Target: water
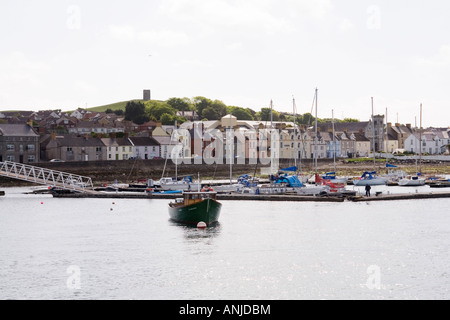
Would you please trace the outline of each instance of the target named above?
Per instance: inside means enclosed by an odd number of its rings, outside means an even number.
[[[7,195],[0,198],[0,299],[190,299],[232,299],[241,300],[278,299],[285,300],[308,299],[450,299],[450,293],[450,199],[360,203],[318,203],[224,202],[219,226],[203,230],[181,226],[168,221],[167,200],[145,200],[55,199],[47,195],[23,195],[24,189],[6,189]]]

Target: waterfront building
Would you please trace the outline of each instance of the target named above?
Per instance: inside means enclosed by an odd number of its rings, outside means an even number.
[[[7,161],[23,163],[35,163],[39,162],[39,136],[29,124],[0,124],[0,162]]]
[[[77,161],[96,161],[106,160],[106,147],[100,138],[94,138],[87,134],[85,136],[63,135],[57,135],[53,133],[50,139],[46,141],[45,152],[45,160],[57,159],[68,162]]]
[[[133,146],[131,142],[130,142],[128,138],[103,138],[102,141],[106,147],[107,160],[110,161],[128,160],[133,157]]]
[[[161,157],[160,146],[158,142],[154,138],[150,137],[130,137],[129,139],[133,147],[133,156],[134,158],[147,160]]]

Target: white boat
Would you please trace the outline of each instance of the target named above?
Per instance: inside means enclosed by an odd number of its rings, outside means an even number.
[[[398,183],[399,186],[424,186],[425,184],[425,179],[418,176],[407,176],[404,178],[399,180]]]
[[[158,186],[159,184],[160,188],[166,191],[174,191],[178,190],[182,191],[197,190],[202,187],[201,186],[199,182],[193,182],[191,177],[185,177],[180,180],[178,180],[175,178],[163,178],[159,181]]]
[[[371,186],[382,185],[386,185],[387,183],[387,179],[382,177],[379,177],[375,176],[376,172],[365,172],[362,176],[361,178],[353,180],[353,184],[356,186],[367,186],[367,185]]]

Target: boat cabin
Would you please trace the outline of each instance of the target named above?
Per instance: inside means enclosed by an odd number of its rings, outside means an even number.
[[[211,200],[217,201],[217,193],[215,192],[185,192],[184,194],[183,192],[184,198],[182,198],[176,199],[175,203],[172,205],[179,206],[188,206],[196,204],[208,199],[213,199]]]

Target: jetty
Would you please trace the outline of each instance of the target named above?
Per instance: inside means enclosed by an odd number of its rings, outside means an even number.
[[[385,201],[392,201],[407,200],[430,199],[435,199],[450,198],[450,192],[433,192],[431,193],[420,193],[398,194],[389,194],[385,195],[383,194],[379,194],[375,196],[367,197],[361,196],[349,197],[348,200],[355,202],[362,202]]]
[[[351,194],[312,196],[292,194],[266,194],[262,195],[248,194],[239,194],[235,193],[227,194],[217,194],[217,200],[222,201],[260,201],[283,202],[331,202],[340,203],[345,201],[356,202],[391,201],[429,199],[435,199],[450,198],[450,192],[433,192],[431,193],[419,193],[397,194],[390,194],[384,195],[380,193],[370,197],[360,196]],[[58,198],[70,198],[115,199],[173,199],[180,198],[183,194],[163,193],[144,193],[110,192],[100,193],[102,192],[91,193],[57,192],[59,193],[53,193],[53,197]]]

